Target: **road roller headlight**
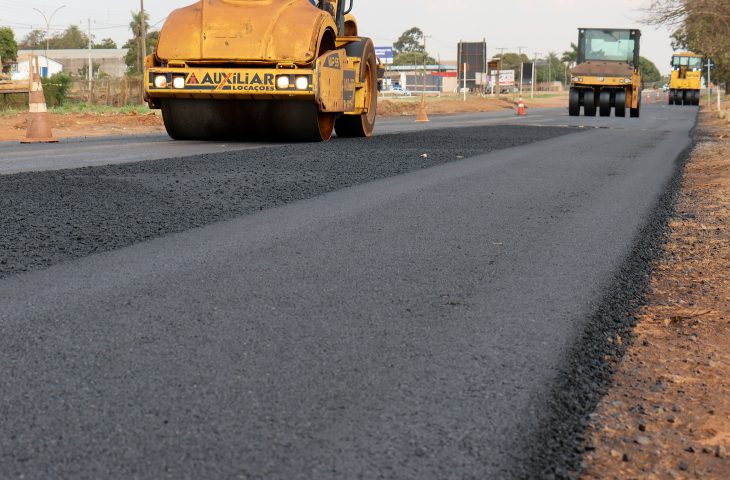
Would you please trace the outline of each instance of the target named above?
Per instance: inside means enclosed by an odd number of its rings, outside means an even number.
[[[572,79],[573,82],[577,82],[579,83],[583,81],[583,77],[573,76]]]
[[[632,79],[630,78],[624,78],[624,83],[628,84],[632,83]]]
[[[301,76],[296,78],[296,82],[295,83],[297,90],[307,90],[309,86],[309,81],[308,77],[304,76]]]
[[[284,90],[289,89],[290,85],[290,80],[288,76],[279,76],[276,81],[277,83],[277,88],[281,90]]]
[[[160,88],[166,88],[167,86],[167,76],[165,75],[156,75],[154,81],[155,87]]]
[[[173,88],[178,89],[184,89],[185,87],[185,77],[181,76],[177,76],[173,78]]]

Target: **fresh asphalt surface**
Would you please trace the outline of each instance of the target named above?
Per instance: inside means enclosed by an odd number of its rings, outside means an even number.
[[[406,122],[384,122],[391,133],[368,141],[339,141],[301,148],[301,180],[292,179],[297,167],[289,145],[90,169],[6,175],[0,179],[3,220],[46,235],[31,247],[4,242],[0,264],[28,265],[27,273],[7,273],[0,281],[0,478],[519,478],[537,476],[543,459],[528,458],[543,430],[559,375],[571,361],[571,355],[675,176],[679,154],[689,146],[696,108],[647,106],[641,119],[568,118],[562,110],[540,111],[524,120],[488,115],[456,116],[424,133],[407,133],[414,127]],[[180,213],[221,212],[172,234],[131,229],[131,220],[159,213],[151,203],[138,211],[111,195],[105,210],[118,212],[119,223],[99,223],[99,238],[85,236],[94,226],[83,224],[83,241],[98,245],[80,258],[35,263],[48,244],[64,247],[75,242],[61,225],[84,219],[84,189],[104,191],[111,184],[125,185],[144,203],[154,197],[178,203]],[[228,210],[217,164],[240,156],[239,162],[265,157],[268,175],[252,188],[258,207]],[[208,164],[212,190],[187,183],[175,188],[168,176],[203,175]],[[19,202],[25,185],[32,192],[39,182],[52,192],[48,199]],[[130,246],[116,249],[102,231],[131,232]],[[397,167],[367,175],[389,158]],[[311,182],[316,186],[289,199],[288,194]],[[338,178],[343,165],[364,165]],[[21,170],[48,170],[45,160]],[[44,205],[56,209],[50,218],[39,215]],[[542,126],[504,127],[496,125],[517,122]],[[471,149],[464,134],[482,139]],[[285,200],[266,199],[271,187]],[[197,198],[187,204],[186,188]],[[606,128],[554,128],[561,125]]]

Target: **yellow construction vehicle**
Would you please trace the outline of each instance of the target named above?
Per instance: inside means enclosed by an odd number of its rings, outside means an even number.
[[[669,86],[669,105],[699,105],[701,97],[700,94],[702,79],[703,61],[703,57],[689,52],[681,52],[673,55],[672,60],[672,71]]]
[[[641,31],[633,29],[602,29],[580,28],[579,32],[578,55],[577,64],[572,70],[569,97],[569,115],[578,117],[582,105],[585,116],[595,116],[598,110],[603,117],[610,116],[613,107],[616,117],[625,117],[627,107],[631,117],[640,117],[642,83],[640,67],[640,45]]]
[[[319,1],[316,5],[308,0],[201,0],[194,4],[174,11],[163,26],[155,53],[145,59],[145,97],[151,108],[161,109],[167,133],[174,139],[216,140],[221,139],[244,140],[321,141],[330,139],[334,129],[339,137],[368,137],[372,134],[376,119],[379,67],[372,40],[359,36],[356,19],[351,15],[353,0]]]

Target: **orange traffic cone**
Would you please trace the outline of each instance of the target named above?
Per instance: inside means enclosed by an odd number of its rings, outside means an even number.
[[[422,95],[420,104],[417,115],[416,120],[417,123],[426,123],[430,121],[427,115],[426,110],[426,104],[425,95]]]
[[[652,99],[651,96],[651,95],[648,91],[646,97],[646,102],[650,104]]]
[[[27,122],[27,131],[26,138],[20,142],[24,144],[35,143],[56,143],[59,141],[53,138],[49,117],[40,76],[36,71],[34,71],[29,100],[29,114]]]
[[[517,107],[517,115],[520,116],[525,116],[526,114],[526,109],[524,101],[522,97],[521,96],[518,100]]]

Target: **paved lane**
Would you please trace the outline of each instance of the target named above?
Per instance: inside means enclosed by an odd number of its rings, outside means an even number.
[[[0,142],[0,175],[31,171],[55,170],[93,166],[128,163],[129,162],[241,151],[278,145],[270,143],[257,143],[172,141],[165,133],[140,136],[110,137],[62,140],[59,144],[45,145],[21,145],[14,142]],[[516,118],[513,111],[434,117],[429,124],[415,124],[413,117],[378,119],[377,134],[388,134],[454,127],[462,127],[511,123],[521,124],[526,123],[526,119]],[[544,113],[550,115],[557,114],[559,110],[551,110]]]
[[[509,478],[534,474],[532,460],[523,456],[534,443],[552,395],[551,386],[652,211],[674,173],[677,155],[688,146],[695,110],[669,115],[659,109],[630,128],[596,129],[495,152],[376,181],[117,250],[0,280],[0,362],[1,407],[0,468],[1,477],[104,478]]]

